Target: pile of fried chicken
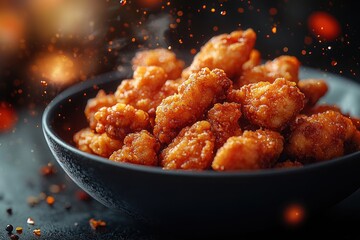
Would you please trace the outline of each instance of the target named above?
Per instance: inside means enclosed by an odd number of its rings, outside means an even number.
[[[84,111],[90,127],[81,130],[74,135],[73,140],[80,150],[107,158],[113,161],[161,167],[165,169],[206,170],[224,171],[300,167],[306,164],[328,160],[360,150],[360,120],[341,112],[339,106],[319,104],[318,100],[328,92],[328,85],[324,79],[299,79],[300,62],[296,57],[283,55],[262,64],[260,52],[254,48],[257,34],[251,29],[213,36],[194,57],[192,63],[186,69],[184,62],[176,57],[175,53],[163,48],[138,51],[132,60],[133,78],[124,80],[111,94],[100,89],[95,98],[89,99]]]

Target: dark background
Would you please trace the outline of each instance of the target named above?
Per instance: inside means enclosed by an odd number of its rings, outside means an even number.
[[[360,42],[358,26],[359,14],[354,1],[239,1],[171,1],[149,0],[50,0],[16,1],[2,0],[0,4],[0,46],[0,101],[5,101],[17,107],[26,107],[37,105],[44,106],[59,92],[73,84],[106,72],[119,70],[128,64],[135,50],[145,48],[165,47],[173,50],[181,56],[194,54],[212,36],[237,29],[253,28],[257,33],[256,48],[260,50],[264,59],[270,59],[285,54],[297,56],[303,65],[343,75],[358,82],[360,56],[359,51]],[[309,25],[310,16],[316,12],[328,13],[340,27],[340,32],[330,35],[325,33],[337,26],[320,16],[316,19],[318,22],[325,21],[324,30]]]

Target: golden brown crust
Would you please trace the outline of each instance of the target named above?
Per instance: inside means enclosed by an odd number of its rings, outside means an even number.
[[[126,136],[124,140],[124,146],[119,150],[114,152],[108,159],[119,162],[125,162],[135,164],[145,165],[152,166],[158,166],[158,159],[157,155],[160,147],[160,145],[154,136],[147,131],[143,130],[135,133],[131,133]]]
[[[292,56],[283,55],[271,61],[267,61],[265,64],[245,69],[243,73],[237,81],[236,85],[241,87],[248,84],[260,82],[268,82],[272,83],[278,78],[284,78],[289,81],[297,83],[299,79],[298,77],[299,73],[300,63],[296,57]]]
[[[137,52],[132,60],[133,67],[134,71],[138,66],[157,66],[163,68],[167,75],[168,79],[174,80],[180,77],[185,63],[181,60],[177,59],[175,54],[167,49],[161,48],[156,48],[158,49],[146,50]]]
[[[217,152],[211,167],[217,171],[242,170],[251,170],[269,168],[274,164],[279,157],[283,149],[284,138],[277,132],[266,130],[259,130],[255,131],[244,131],[243,136],[238,136],[230,137],[222,147]]]
[[[99,90],[95,98],[89,99],[85,108],[84,112],[87,119],[89,123],[89,125],[91,129],[95,129],[96,125],[95,118],[94,120],[94,115],[100,108],[113,106],[117,102],[115,96],[112,94],[106,94],[104,90]]]
[[[73,139],[78,149],[85,152],[91,153],[108,158],[113,152],[121,148],[123,144],[122,145],[122,141],[116,140],[108,137],[106,133],[100,134],[95,133],[94,131],[89,128],[86,128],[79,131],[74,135]]]
[[[160,156],[161,160],[161,166],[165,169],[173,169],[196,170],[203,170],[209,168],[213,159],[213,154],[215,138],[211,130],[211,126],[209,122],[205,121],[198,121],[190,127],[186,127],[182,129],[178,136],[162,151]]]
[[[178,93],[165,98],[157,108],[154,129],[154,135],[163,143],[170,143],[171,141],[180,131],[184,127],[192,124],[201,118],[212,105],[217,102],[225,99],[228,90],[231,86],[231,80],[228,79],[224,71],[217,69],[210,71],[207,67],[195,74],[192,74],[186,81],[179,86]]]
[[[285,148],[286,153],[293,159],[295,159],[304,163],[327,160],[344,155],[344,143],[352,138],[355,131],[355,128],[351,120],[340,113],[332,111],[327,111],[325,112],[316,114],[309,116],[305,116],[303,115],[297,118],[295,122],[293,122],[290,128],[291,132]]]
[[[256,33],[252,29],[248,29],[244,31],[235,31],[228,34],[223,34],[216,36],[212,38],[203,46],[198,54],[194,57],[193,61],[189,67],[183,71],[182,77],[186,79],[191,73],[195,73],[201,70],[202,68],[207,67],[212,70],[216,68],[223,69],[229,78],[232,79],[240,75],[242,70],[242,66],[249,58],[251,52],[254,46],[256,39]]]
[[[298,82],[298,87],[303,94],[304,92],[305,98],[305,108],[307,109],[313,107],[319,100],[322,97],[326,94],[328,90],[328,86],[326,82],[322,79],[304,79]]]
[[[114,139],[123,140],[128,133],[140,131],[148,128],[150,123],[148,114],[141,110],[136,109],[130,105],[127,105],[122,103],[118,103],[113,106],[108,108],[104,107],[94,114],[96,122],[96,130],[98,133],[102,133],[106,132],[108,136]]]
[[[242,134],[241,128],[239,124],[239,120],[241,116],[241,110],[240,112],[241,105],[237,103],[228,103],[226,102],[222,104],[217,103],[208,111],[207,118],[211,125],[211,128],[215,136],[215,149],[220,148],[226,141],[230,137],[234,136],[238,136]]]
[[[290,121],[292,121],[304,106],[304,96],[297,87],[295,83],[286,80],[282,78],[278,78],[273,83],[265,82],[261,82],[253,84],[244,85],[240,90],[233,90],[229,97],[230,100],[241,103],[242,107],[242,112],[251,124],[270,129],[280,131],[286,127]]]

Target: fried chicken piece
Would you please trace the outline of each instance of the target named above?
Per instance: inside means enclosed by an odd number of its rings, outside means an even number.
[[[95,129],[96,125],[96,123],[94,119],[94,114],[102,107],[108,107],[113,106],[117,102],[115,97],[112,93],[107,95],[104,90],[99,90],[95,98],[89,99],[85,108],[84,112],[87,119],[89,123],[89,125],[91,129]]]
[[[203,68],[202,70],[195,74],[190,75],[189,79],[180,85],[178,89],[178,94],[171,95],[164,99],[163,100],[156,110],[155,126],[153,131],[155,136],[159,139],[161,143],[170,143],[171,141],[180,131],[184,127],[192,124],[199,120],[213,104],[226,98],[227,92],[232,83],[226,76],[223,70],[215,69],[211,71],[207,68]]]
[[[328,86],[326,82],[324,80],[320,79],[305,79],[298,82],[298,87],[303,94],[304,92],[305,98],[305,108],[307,109],[313,107],[319,100],[322,97],[326,94],[328,90]]]
[[[307,108],[303,109],[302,113],[308,116],[315,114],[322,113],[323,113],[327,111],[333,111],[341,113],[341,108],[340,110],[339,106],[335,105],[322,104],[320,105],[316,105],[310,108]]]
[[[274,165],[274,168],[282,168],[280,169],[288,168],[292,168],[303,167],[303,164],[301,162],[295,161],[287,160],[283,162],[279,162]]]
[[[254,49],[253,49],[250,54],[249,59],[243,64],[242,69],[243,71],[247,71],[259,65],[260,65],[261,61],[261,54],[258,50]]]
[[[239,124],[239,120],[241,116],[241,110],[240,112],[241,105],[237,103],[228,103],[226,102],[222,104],[217,103],[208,111],[207,118],[211,125],[211,128],[215,136],[215,149],[220,148],[226,141],[230,137],[234,136],[238,136],[242,134],[242,131]]]
[[[212,168],[217,171],[242,170],[248,170],[263,169],[272,167],[279,157],[283,149],[284,138],[279,133],[269,130],[259,130],[255,131],[244,131],[243,136],[238,136],[230,137],[222,147],[217,152],[213,162],[212,163]]]
[[[228,77],[232,79],[240,75],[242,70],[242,66],[249,58],[251,52],[255,44],[256,38],[256,34],[252,29],[248,29],[244,31],[234,31],[229,34],[223,34],[216,36],[212,38],[206,43],[202,47],[199,53],[195,55],[193,61],[189,67],[183,71],[182,76],[186,80],[191,73],[195,73],[201,70],[202,68],[207,67],[212,70],[216,68],[223,69]]]
[[[106,132],[108,136],[114,139],[123,140],[128,133],[140,131],[149,127],[149,115],[145,112],[141,110],[136,109],[130,105],[127,105],[122,103],[118,103],[111,107],[104,107],[99,110],[94,116],[97,123],[96,126],[96,130],[98,133],[102,133]]]
[[[242,106],[242,112],[251,124],[272,130],[281,131],[287,126],[290,121],[292,121],[304,106],[304,94],[296,87],[296,83],[288,81],[283,78],[278,78],[272,83],[266,82],[262,82],[246,85],[239,90],[233,90],[228,97],[230,101],[239,102]]]
[[[213,154],[215,138],[211,130],[211,126],[209,122],[205,121],[198,121],[190,127],[186,127],[182,129],[178,136],[161,152],[160,156],[161,162],[161,166],[165,169],[173,169],[196,170],[201,170],[208,169],[210,166],[213,158]]]
[[[262,82],[268,82],[272,83],[278,78],[284,78],[289,81],[297,83],[299,79],[298,79],[300,64],[299,60],[296,57],[284,55],[267,62],[265,64],[257,66],[244,70],[242,74],[236,83],[237,86],[242,86],[253,83]]]
[[[122,145],[122,141],[116,140],[109,137],[108,137],[106,133],[100,134],[95,133],[94,131],[89,128],[86,128],[81,130],[74,135],[73,139],[76,144],[77,148],[81,150],[82,151],[98,155],[104,157],[108,158],[113,152],[121,148],[123,144]]]
[[[285,148],[286,152],[291,158],[296,159],[302,163],[315,162],[327,160],[344,155],[344,143],[351,139],[356,129],[351,120],[340,113],[333,111],[327,111],[325,112],[316,114],[309,116],[305,116],[303,115],[297,118],[290,126],[290,134]]]
[[[345,150],[346,154],[352,153],[355,152],[360,151],[360,131],[358,130],[356,130],[351,138],[345,144]]]
[[[108,159],[119,162],[125,162],[129,163],[136,164],[151,166],[158,166],[158,158],[157,154],[160,148],[160,145],[154,136],[147,131],[143,130],[135,133],[131,133],[125,137],[124,141],[124,145],[121,149],[114,152]]]
[[[134,72],[134,79],[125,80],[119,85],[115,93],[115,96],[118,102],[131,105],[136,108],[147,112],[155,110],[157,106],[161,103],[162,99],[177,92],[178,85],[176,81],[172,80],[167,81],[167,76],[164,70],[161,67],[152,66],[148,67],[138,67]]]
[[[166,49],[162,48],[156,48],[158,49],[146,50],[137,52],[132,60],[133,70],[140,66],[156,66],[160,67],[164,69],[167,75],[168,79],[174,80],[181,77],[182,72],[184,67],[184,61],[177,59],[176,55],[172,52]]]

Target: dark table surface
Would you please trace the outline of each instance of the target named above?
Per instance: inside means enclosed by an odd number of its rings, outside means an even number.
[[[11,239],[5,230],[6,224],[12,224],[14,228],[19,226],[23,227],[23,233],[17,235],[22,239],[191,239],[208,239],[213,236],[209,232],[196,235],[185,231],[182,235],[176,232],[166,234],[141,227],[121,213],[108,209],[93,199],[88,200],[78,197],[83,193],[66,175],[57,163],[50,151],[43,136],[41,125],[42,109],[20,112],[17,124],[12,131],[0,134],[0,239]],[[269,237],[299,239],[312,239],[317,236],[323,239],[330,237],[337,239],[360,239],[359,225],[360,221],[360,191],[357,191],[347,199],[323,213],[318,214],[307,220],[305,224],[297,228],[286,228],[272,229],[261,232],[241,234],[244,240],[265,235]],[[90,218],[105,220],[107,224],[104,230],[93,230],[88,222]],[[49,163],[53,164],[56,172],[48,177],[40,173],[40,169]],[[51,206],[40,198],[45,195],[55,197],[55,203]],[[41,200],[33,207],[27,202],[30,195]],[[41,228],[41,237],[34,236],[33,229]],[[36,225],[28,225],[26,220],[30,217],[34,219]],[[7,212],[8,208],[12,208],[12,215]],[[224,232],[225,239],[231,239]]]

